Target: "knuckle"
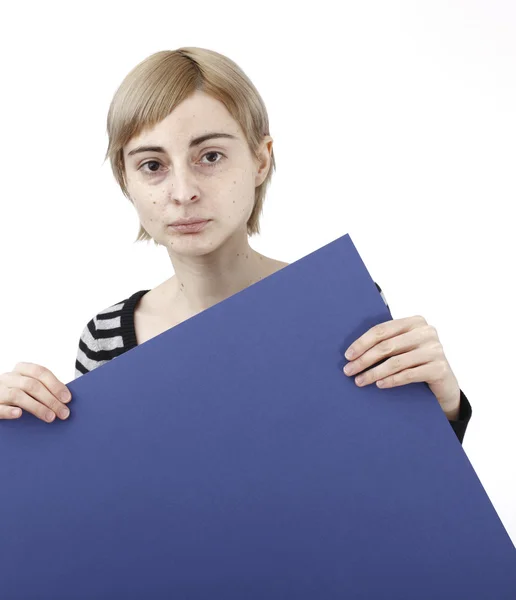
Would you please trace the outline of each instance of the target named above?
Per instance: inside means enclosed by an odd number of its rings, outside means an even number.
[[[434,356],[438,356],[443,353],[442,352],[443,348],[441,343],[439,342],[441,341],[436,340],[431,346],[432,352]]]
[[[28,377],[23,377],[20,387],[25,391],[31,395],[37,395],[43,385],[35,379]]]
[[[378,325],[374,328],[374,332],[376,339],[382,339],[385,333],[385,327],[383,324],[379,324],[381,325]]]
[[[35,377],[40,378],[41,378],[47,375],[48,370],[44,367],[40,365],[32,365],[31,371]]]
[[[8,388],[7,395],[7,401],[10,403],[16,403],[21,397],[23,393],[20,389],[16,388]]]
[[[392,352],[393,350],[392,346],[392,342],[388,340],[383,340],[378,346],[378,350],[383,354],[388,354]]]
[[[393,369],[399,369],[401,366],[401,356],[397,355],[396,355],[389,360],[390,366],[392,366]]]
[[[428,340],[433,338],[432,330],[431,326],[422,326],[424,327],[417,328],[416,331],[418,335],[418,338],[420,342],[428,341]]]

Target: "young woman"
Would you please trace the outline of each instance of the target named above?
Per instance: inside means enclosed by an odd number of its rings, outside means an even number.
[[[249,244],[249,237],[259,232],[259,219],[275,163],[267,112],[261,96],[244,72],[229,58],[208,49],[190,47],[155,53],[140,63],[124,79],[111,102],[107,122],[109,144],[107,152],[115,178],[138,214],[140,230],[136,241],[145,240],[166,248],[175,274],[152,290],[141,290],[99,312],[87,323],[80,337],[75,366],[77,378],[288,265],[256,252]],[[365,385],[383,380],[386,387],[425,380],[438,399],[461,443],[471,415],[471,408],[445,358],[435,330],[420,316],[388,321],[373,328],[352,345],[356,352],[349,375],[365,374]],[[68,417],[70,393],[48,368],[30,363],[17,363],[13,372],[0,374],[0,419],[19,418],[24,410],[47,422]],[[370,370],[364,370],[388,355],[393,358]],[[390,339],[389,350],[379,342]]]

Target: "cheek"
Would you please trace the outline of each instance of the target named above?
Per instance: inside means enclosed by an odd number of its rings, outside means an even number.
[[[231,211],[240,214],[248,212],[250,206],[251,211],[254,204],[255,194],[255,189],[252,184],[247,178],[239,179],[232,179],[228,192],[228,198],[230,198],[230,207]]]
[[[254,205],[254,194],[249,192],[249,190],[238,189],[234,188],[230,195],[224,212],[226,213],[226,218],[229,223],[240,222],[246,222],[252,212]]]
[[[152,228],[152,224],[159,223],[165,216],[166,212],[163,203],[159,203],[155,195],[151,191],[146,198],[139,197],[133,203],[137,212],[139,219],[145,227],[146,224]]]

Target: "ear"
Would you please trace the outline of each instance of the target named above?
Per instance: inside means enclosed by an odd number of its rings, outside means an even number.
[[[273,139],[270,135],[265,135],[261,143],[257,153],[260,158],[258,164],[258,169],[256,175],[255,181],[256,187],[260,185],[266,178],[268,173],[271,166]]]

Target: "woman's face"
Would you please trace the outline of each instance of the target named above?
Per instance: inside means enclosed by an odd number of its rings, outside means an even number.
[[[130,141],[123,150],[128,190],[143,227],[158,244],[166,246],[171,253],[198,256],[213,252],[231,238],[247,237],[247,222],[253,209],[256,187],[263,182],[270,167],[271,137],[265,135],[260,150],[261,162],[256,161],[252,155],[239,125],[231,116],[222,103],[203,92],[197,91],[175,108],[175,110],[153,128],[145,131]],[[179,231],[169,226],[176,220],[191,217],[210,220],[198,233]],[[222,133],[228,136],[191,143],[194,139],[209,133]],[[143,147],[155,147],[143,151]]]

